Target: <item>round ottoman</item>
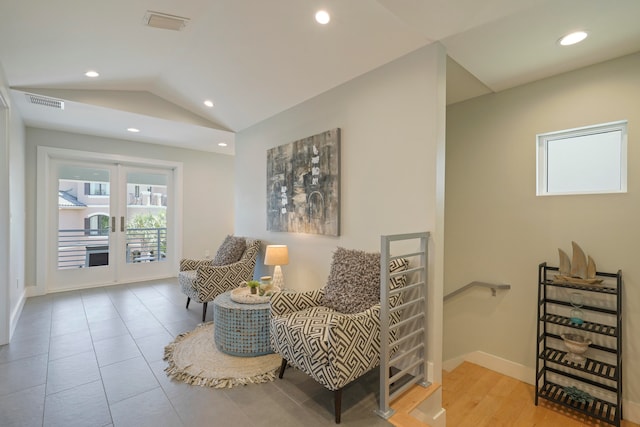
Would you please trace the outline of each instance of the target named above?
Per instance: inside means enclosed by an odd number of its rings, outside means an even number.
[[[270,344],[269,327],[270,303],[252,304],[244,304],[233,302],[228,291],[214,298],[214,340],[217,349],[224,353],[236,356],[247,357],[257,356],[272,353]]]

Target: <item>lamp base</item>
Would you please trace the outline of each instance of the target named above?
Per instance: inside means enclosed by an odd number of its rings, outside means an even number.
[[[284,289],[284,279],[280,265],[276,265],[274,268],[273,278],[273,282],[272,282],[274,286],[278,286],[280,289]]]

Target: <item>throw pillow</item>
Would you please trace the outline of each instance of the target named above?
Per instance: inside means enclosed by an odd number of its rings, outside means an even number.
[[[337,248],[334,254],[329,276],[321,304],[339,312],[347,314],[357,313],[365,310],[380,302],[380,254],[341,248]],[[395,260],[391,263],[390,270],[392,272],[406,269],[406,260]],[[393,279],[392,287],[402,286],[404,282],[404,275]]]
[[[228,235],[219,248],[211,264],[214,266],[219,266],[231,264],[240,260],[246,249],[246,241],[243,237],[239,237]]]

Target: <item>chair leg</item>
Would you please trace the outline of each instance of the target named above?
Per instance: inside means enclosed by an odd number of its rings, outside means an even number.
[[[203,309],[202,322],[205,322],[207,307],[207,302],[204,302],[203,305]]]
[[[190,297],[187,297],[186,308],[187,309],[188,309],[190,301]]]
[[[335,422],[336,424],[340,424],[341,420],[341,413],[342,391],[342,387],[341,389],[335,390],[334,393],[334,403],[335,409],[334,407],[335,415]]]
[[[282,379],[283,377],[284,372],[287,366],[287,360],[284,358],[282,358],[282,361],[279,373],[279,378]]]

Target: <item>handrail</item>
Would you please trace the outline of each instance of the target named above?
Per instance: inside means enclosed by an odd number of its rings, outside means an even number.
[[[511,288],[511,284],[494,284],[476,281],[473,281],[462,287],[444,296],[444,301],[473,287],[483,287],[491,289],[492,293],[492,297],[497,295],[497,290],[507,290]]]

